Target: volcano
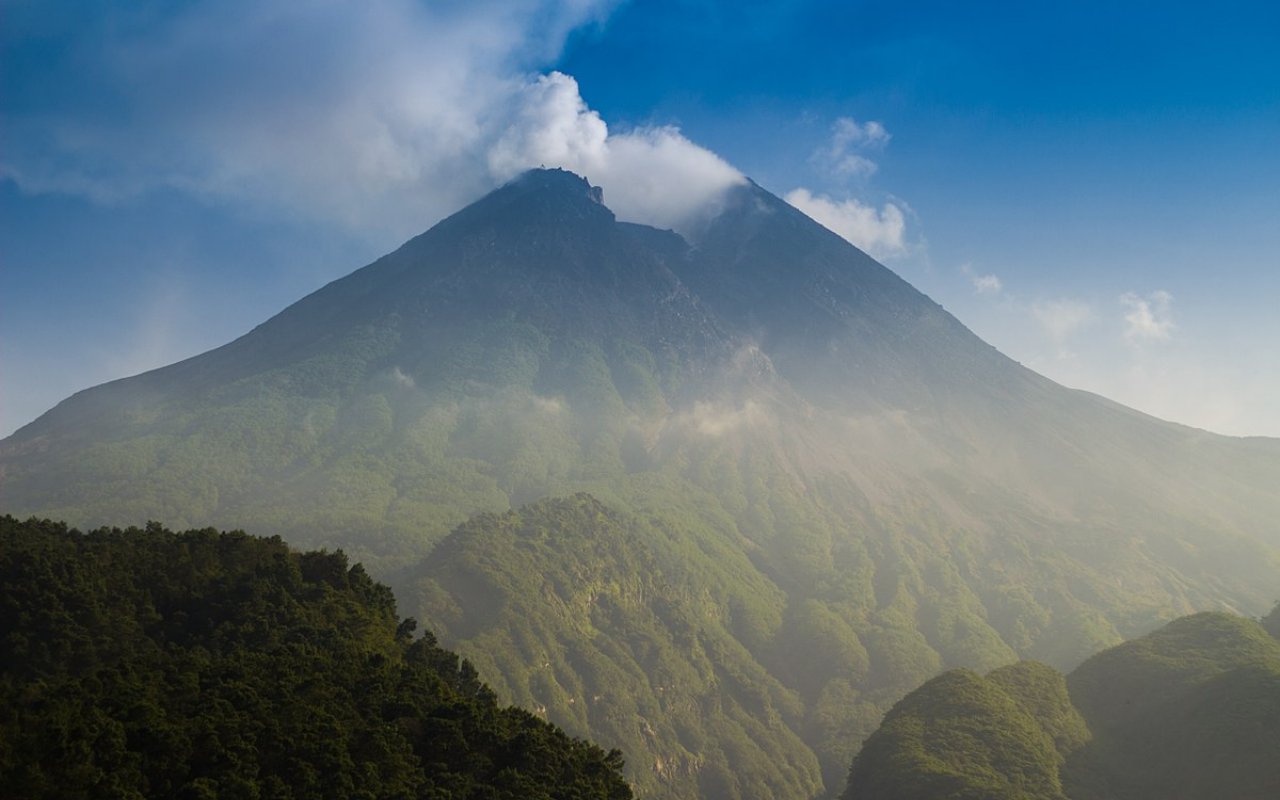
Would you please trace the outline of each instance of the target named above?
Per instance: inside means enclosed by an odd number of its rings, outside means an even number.
[[[894,701],[945,667],[989,668],[1031,657],[1067,670],[1089,654],[1194,610],[1262,614],[1280,592],[1280,440],[1224,437],[1158,420],[1094,395],[1062,387],[1008,359],[887,268],[750,181],[730,189],[716,215],[686,235],[619,221],[587,180],[562,170],[533,170],[450,217],[387,256],[313,293],[230,344],[174,365],[77,393],[0,443],[0,510],[90,526],[160,520],[174,528],[212,525],[280,535],[296,546],[343,548],[396,588],[402,609],[473,660],[500,693],[571,731],[624,751],[641,797],[807,798],[840,793],[853,751]]]

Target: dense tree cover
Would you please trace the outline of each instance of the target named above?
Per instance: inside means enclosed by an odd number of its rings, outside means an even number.
[[[1064,677],[1050,666],[1038,662],[1023,661],[999,668],[987,674],[986,679],[994,683],[1018,703],[1020,707],[1033,717],[1037,723],[1052,740],[1060,761],[1087,742],[1091,736],[1087,723],[1072,703]]]
[[[588,495],[535,502],[514,513],[477,515],[444,540],[422,570],[413,572],[419,601],[445,634],[487,674],[503,676],[494,685],[504,697],[560,720],[572,731],[592,730],[625,750],[650,754],[632,773],[639,789],[693,797],[812,797],[822,789],[818,762],[791,730],[801,722],[802,699],[767,673],[730,631],[766,630],[780,621],[770,618],[778,589],[752,576],[749,562],[713,538],[699,541],[656,520],[620,513]]]
[[[0,517],[0,784],[4,796],[30,798],[365,798],[621,800],[632,795],[621,775],[621,755],[572,738],[527,711],[501,707],[470,664],[436,645],[432,634],[412,640],[413,621],[398,619],[392,593],[339,553],[292,551],[279,540],[208,530],[174,533],[159,526],[78,533],[61,523]]]
[[[851,770],[845,799],[872,798],[890,800],[1064,800],[1058,768],[1060,760],[1053,738],[1030,710],[1002,688],[1001,682],[966,670],[952,670],[930,681],[895,705],[877,731],[866,741]]]
[[[853,762],[845,799],[1050,797],[1077,800],[1263,800],[1280,796],[1280,642],[1257,622],[1224,614],[1208,613],[1182,618],[1149,635],[1099,653],[1065,678],[1046,666],[1024,662],[993,671],[984,678],[967,671],[953,671],[925,684],[896,705]]]
[[[1063,776],[1073,800],[1219,800],[1263,800],[1280,796],[1280,643],[1255,621],[1224,614],[1210,613],[1181,618],[1150,635],[1098,654],[1067,676],[1072,699],[1087,719],[1095,740],[1069,757]]]

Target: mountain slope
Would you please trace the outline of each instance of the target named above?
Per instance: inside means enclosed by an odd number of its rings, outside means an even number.
[[[758,574],[744,555],[718,537],[698,537],[658,520],[620,514],[585,494],[571,498],[543,501],[504,515],[480,515],[460,527],[438,546],[413,585],[424,613],[473,657],[483,674],[501,676],[497,688],[503,696],[579,730],[595,730],[638,759],[632,773],[642,794],[661,787],[684,796],[809,797],[822,789],[818,761],[794,730],[802,721],[802,703],[795,693],[767,672],[740,640],[779,624],[776,609],[782,594]]]
[[[596,424],[567,439],[537,440],[568,397],[584,417],[616,417],[635,407],[659,405],[694,373],[733,345],[666,266],[684,247],[675,235],[617,223],[584,181],[563,172],[534,173],[447,220],[383,259],[309,296],[232,344],[173,366],[77,394],[7,440],[3,448],[4,506],[22,512],[38,508],[86,524],[122,522],[150,514],[183,523],[265,524],[297,541],[341,540],[353,525],[381,534],[365,554],[374,557],[421,549],[473,512],[549,493],[615,454],[592,452]]]
[[[808,761],[816,756],[825,788],[838,790],[855,747],[896,699],[948,666],[986,670],[1025,656],[1066,669],[1096,650],[1195,609],[1222,608],[1258,613],[1274,598],[1280,547],[1280,442],[1224,438],[1152,419],[1094,396],[1062,388],[1005,358],[884,267],[752,183],[732,190],[721,213],[694,240],[617,220],[586,180],[555,170],[533,171],[455,215],[386,257],[314,293],[233,343],[183,363],[77,394],[0,444],[0,504],[11,513],[41,513],[88,526],[146,518],[272,531],[299,545],[342,546],[393,582],[415,614],[427,603],[459,603],[432,548],[473,515],[587,491],[625,518],[652,520],[634,530],[636,553],[681,553],[692,576],[724,575],[716,606],[731,619],[733,597],[754,596],[748,621],[716,628],[725,654],[761,691],[794,701],[771,742],[806,748],[756,775],[779,797],[815,787]],[[572,599],[566,583],[521,600],[528,611],[445,629],[444,642],[502,667],[491,679],[577,733],[595,733],[601,724],[556,704],[553,688],[520,688],[510,642],[573,637],[572,620],[542,613]],[[738,733],[705,730],[696,737],[656,729],[654,738],[617,731],[611,746],[634,741],[633,770],[719,748]],[[592,575],[622,576],[628,550],[597,554]],[[701,778],[660,778],[653,786],[686,797]],[[647,615],[655,640],[678,640],[674,621]],[[593,658],[614,659],[604,640],[572,639]],[[634,672],[628,695],[654,702],[654,688]],[[703,694],[732,709],[725,682]]]

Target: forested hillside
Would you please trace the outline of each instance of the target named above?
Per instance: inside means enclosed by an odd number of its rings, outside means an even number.
[[[853,762],[845,800],[945,800],[1015,798],[1038,800],[1261,800],[1280,796],[1280,643],[1268,633],[1280,618],[1280,606],[1263,623],[1223,614],[1201,614],[1179,619],[1152,634],[1101,652],[1064,678],[1047,666],[1026,661],[981,676],[965,670],[950,671],[926,684],[896,704]]]
[[[431,558],[405,577],[417,602],[487,675],[502,675],[496,686],[504,697],[563,722],[572,732],[599,731],[602,738],[630,752],[647,754],[631,771],[639,790],[664,791],[682,797],[812,797],[822,789],[819,761],[798,734],[806,725],[804,697],[769,673],[766,663],[791,672],[803,672],[797,650],[781,652],[764,663],[751,652],[766,647],[783,620],[776,610],[780,592],[752,568],[750,561],[714,535],[619,511],[587,495],[537,502],[512,513],[480,515],[461,526],[441,543]],[[798,617],[796,643],[808,643],[806,625],[817,624]],[[829,647],[858,647],[856,637],[834,638]]]
[[[79,533],[59,523],[0,517],[0,795],[17,798],[369,798],[621,800],[632,795],[621,775],[621,755],[569,737],[527,711],[501,707],[470,664],[437,646],[431,633],[414,640],[412,621],[398,619],[392,593],[339,553],[298,553],[276,539],[204,530],[175,533],[157,525]]]

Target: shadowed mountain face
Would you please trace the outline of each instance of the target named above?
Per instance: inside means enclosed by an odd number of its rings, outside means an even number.
[[[891,272],[753,183],[735,188],[695,239],[617,221],[588,182],[564,171],[531,171],[385,257],[313,294],[231,344],[184,362],[77,394],[0,444],[0,503],[8,513],[53,515],[83,526],[161,518],[172,526],[217,525],[281,534],[300,546],[342,546],[394,583],[403,602],[514,700],[609,746],[624,745],[638,789],[657,796],[798,797],[839,789],[854,748],[893,701],[947,665],[987,669],[1026,655],[1066,668],[1090,653],[1194,608],[1260,612],[1275,598],[1280,547],[1280,441],[1224,438],[1156,420],[1097,397],[1058,386],[1004,357]],[[626,546],[575,549],[576,569],[527,587],[510,569],[530,557],[519,531],[550,514],[583,542],[625,531]],[[535,505],[507,524],[469,516],[587,491],[610,510],[584,516]],[[528,567],[550,576],[568,557],[552,539]],[[632,590],[626,565],[651,564],[644,591]],[[617,595],[619,608],[603,616],[595,600]]]

